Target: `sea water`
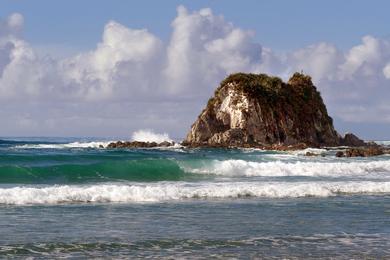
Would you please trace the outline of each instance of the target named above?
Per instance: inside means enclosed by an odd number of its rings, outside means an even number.
[[[21,257],[50,258],[57,257],[138,258],[142,257],[169,258],[344,258],[390,258],[390,155],[367,158],[336,158],[335,154],[338,148],[305,150],[292,152],[279,152],[250,149],[187,149],[179,146],[151,149],[106,149],[108,142],[94,139],[40,138],[1,138],[0,143],[0,257]],[[319,156],[304,156],[309,151]]]

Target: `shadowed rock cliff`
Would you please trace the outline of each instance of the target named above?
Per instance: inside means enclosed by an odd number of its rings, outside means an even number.
[[[327,110],[319,93],[313,84],[310,76],[298,73],[294,74],[287,83],[276,77],[272,77],[264,74],[251,74],[237,73],[229,76],[222,82],[215,92],[214,96],[208,102],[206,107],[192,126],[183,144],[194,147],[199,146],[233,147],[306,146],[316,147],[323,146],[336,146],[345,142],[336,131],[333,126],[332,118],[328,116]]]

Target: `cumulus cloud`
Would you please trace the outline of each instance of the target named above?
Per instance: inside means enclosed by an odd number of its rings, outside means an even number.
[[[120,88],[124,82],[128,85],[124,87],[131,89],[134,92],[139,92],[140,89],[150,89],[151,77],[148,76],[148,71],[152,74],[157,72],[153,70],[153,61],[158,57],[161,50],[161,41],[146,30],[136,30],[130,29],[114,21],[111,21],[105,25],[102,40],[98,45],[96,49],[87,53],[83,53],[60,62],[61,71],[65,82],[70,85],[77,85],[78,94],[87,99],[105,99],[109,98],[116,93],[121,92]]]
[[[322,93],[333,116],[345,122],[390,122],[390,117],[382,115],[390,112],[387,100],[390,95],[389,83],[390,77],[390,41],[368,35],[362,38],[361,43],[344,52],[331,43],[324,42],[316,43],[288,53],[278,53],[254,40],[255,32],[237,27],[222,16],[214,14],[210,8],[191,11],[180,5],[177,10],[177,16],[172,23],[172,33],[169,41],[165,43],[146,29],[133,29],[111,20],[103,28],[102,39],[94,49],[64,58],[57,58],[39,55],[22,36],[24,20],[22,14],[12,14],[0,22],[0,96],[3,106],[3,116],[10,125],[7,131],[21,127],[35,129],[39,133],[44,128],[47,132],[64,134],[65,129],[74,135],[74,129],[84,129],[81,134],[105,135],[133,131],[140,128],[153,128],[159,131],[168,131],[176,137],[183,137],[187,129],[217,85],[228,73],[239,72],[270,73],[286,78],[295,71],[302,71],[311,75]],[[12,103],[16,101],[23,101],[17,110]],[[115,130],[122,127],[126,130]]]
[[[0,31],[0,98],[12,98],[24,96],[43,96],[46,94],[40,91],[50,78],[52,65],[50,59],[43,58],[39,58],[29,44],[21,38],[19,34],[22,29],[23,23],[23,17],[19,14],[11,14],[6,20],[1,22]]]
[[[171,98],[178,94],[192,97],[196,95],[200,98],[207,98],[219,81],[229,73],[240,71],[257,72],[264,70],[268,71],[273,66],[279,62],[275,54],[269,49],[265,49],[253,40],[254,32],[241,29],[226,21],[223,16],[215,15],[208,8],[190,12],[184,6],[179,6],[177,16],[172,24],[172,35],[170,41],[166,44],[145,29],[134,29],[128,28],[114,21],[108,22],[104,28],[102,39],[97,45],[96,49],[63,59],[48,59],[44,60],[22,39],[13,37],[8,43],[8,49],[4,47],[2,56],[11,57],[13,53],[18,53],[19,58],[15,57],[11,60],[2,58],[4,68],[18,67],[19,71],[8,72],[12,75],[18,75],[18,72],[34,75],[37,79],[29,79],[32,84],[14,84],[21,86],[25,86],[26,94],[36,94],[36,88],[43,88],[40,93],[50,93],[57,90],[58,94],[51,97],[72,98],[86,100],[107,100],[114,99],[143,100],[145,95],[149,98]],[[8,28],[7,33],[18,30],[18,20],[23,21],[22,17],[11,15],[5,24],[14,24]],[[3,83],[3,89],[13,89],[11,85]],[[28,73],[28,68],[36,70]]]
[[[253,41],[253,32],[243,30],[226,21],[223,16],[214,15],[209,8],[203,9],[190,13],[185,7],[181,6],[178,9],[178,15],[172,24],[173,31],[171,39],[167,49],[167,64],[163,71],[168,89],[173,93],[200,93],[209,90],[210,86],[215,86],[226,74],[239,71],[252,71],[256,70],[256,66],[261,62],[262,50],[261,45]]]
[[[10,15],[5,19],[1,19],[0,22],[0,36],[3,37],[9,35],[17,34],[20,33],[23,28],[24,22],[24,18],[21,14],[17,13],[14,13]]]
[[[11,30],[15,30],[18,31],[22,29],[24,22],[24,18],[21,14],[17,13],[14,13],[10,15],[7,20],[7,25]]]
[[[330,80],[334,78],[337,70],[337,65],[343,63],[343,55],[334,45],[327,43],[323,42],[306,47],[293,52],[290,54],[286,65],[289,67],[291,72],[298,71],[304,71],[304,73],[311,75],[318,83],[324,80]]]
[[[346,78],[351,79],[358,74],[365,76],[376,76],[376,74],[380,73],[380,68],[383,68],[384,63],[388,61],[390,57],[390,42],[376,38],[372,36],[365,36],[362,40],[362,44],[356,46],[350,49],[350,50],[346,56],[346,61],[340,67],[342,74],[341,76]]]
[[[383,73],[386,78],[389,79],[390,79],[390,63],[388,63],[383,69]]]

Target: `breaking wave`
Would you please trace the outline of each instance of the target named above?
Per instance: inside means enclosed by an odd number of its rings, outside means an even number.
[[[163,134],[156,133],[149,129],[142,129],[144,130],[139,130],[133,133],[132,138],[133,141],[149,142],[153,142],[160,143],[165,141],[172,142],[172,140],[167,133],[163,133]]]
[[[251,197],[280,198],[319,197],[324,197],[342,195],[367,194],[375,195],[386,194],[390,193],[390,182],[372,182],[367,181],[363,182],[256,182],[238,182],[234,183],[228,182],[206,182],[195,183],[183,182],[167,182],[152,184],[109,184],[74,186],[26,187],[0,188],[0,204],[14,204],[18,205],[31,204],[85,203],[108,203],[108,202],[131,203],[174,201],[190,199],[219,199]]]
[[[307,155],[305,154],[310,153],[316,155],[325,155],[328,151],[326,149],[314,148],[307,148],[305,149],[294,151],[289,152],[294,155]]]
[[[325,162],[324,161],[318,162],[284,162],[280,161],[260,162],[255,162],[240,160],[222,160],[224,161],[215,160],[211,164],[207,164],[197,169],[186,169],[195,173],[210,174],[229,176],[244,176],[248,177],[255,176],[321,176],[336,177],[350,175],[365,175],[369,178],[373,174],[388,174],[390,178],[390,161],[361,161],[345,162],[341,161]]]
[[[15,148],[28,149],[61,149],[82,148],[106,148],[111,141],[106,141],[108,142],[76,142],[57,144],[27,144],[19,145],[15,146]]]
[[[323,162],[307,161],[290,162],[280,161],[259,162],[239,160],[209,160],[205,159],[199,160],[181,160],[165,158],[147,158],[130,153],[116,153],[110,160],[99,154],[94,154],[78,158],[80,162],[73,162],[66,156],[41,155],[42,160],[46,163],[27,165],[34,161],[34,156],[20,156],[0,158],[0,183],[29,184],[81,184],[90,182],[137,181],[168,181],[212,179],[216,177],[230,178],[253,177],[280,177],[289,176],[343,178],[357,177],[363,179],[379,178],[383,180],[390,180],[390,160],[376,161],[354,161],[350,162],[342,161]],[[113,159],[118,156],[122,156],[123,160]],[[21,161],[18,166],[13,163],[17,160]],[[125,159],[132,156],[138,156],[137,158]]]
[[[66,158],[62,158],[64,161],[49,165],[25,166],[21,165],[0,165],[0,183],[37,184],[77,184],[90,182],[125,181],[170,181],[179,180],[185,177],[185,173],[174,160],[164,159],[145,159],[114,161],[103,161],[101,157],[95,156],[96,163],[72,163],[66,162]]]

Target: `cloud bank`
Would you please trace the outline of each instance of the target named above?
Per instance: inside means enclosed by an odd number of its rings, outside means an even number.
[[[332,116],[342,122],[363,123],[390,123],[390,106],[388,102],[390,95],[390,41],[368,35],[363,37],[359,44],[346,51],[341,50],[331,43],[321,42],[287,53],[278,53],[254,40],[255,32],[237,27],[220,15],[216,15],[208,8],[195,11],[190,11],[179,5],[176,18],[172,22],[172,33],[169,41],[165,43],[146,29],[132,29],[111,20],[104,27],[101,41],[97,44],[95,49],[62,59],[39,54],[22,36],[24,20],[22,15],[15,13],[0,22],[0,100],[2,107],[0,113],[4,126],[0,135],[70,135],[125,136],[140,128],[151,128],[161,132],[168,132],[175,137],[183,137],[189,126],[221,80],[230,73],[237,72],[271,73],[286,78],[295,71],[302,71],[311,75],[322,93]]]

